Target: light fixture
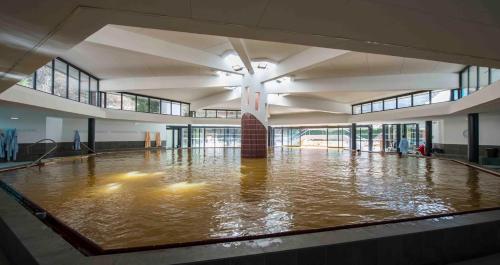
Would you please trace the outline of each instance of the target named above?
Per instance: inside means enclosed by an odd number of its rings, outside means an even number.
[[[225,52],[223,56],[225,61],[231,66],[233,70],[238,71],[244,70],[243,63],[240,58],[236,53],[234,50],[229,50]]]
[[[10,117],[11,120],[18,120],[20,118],[16,117]]]
[[[237,87],[229,86],[225,86],[224,89],[228,90],[232,90],[236,88]]]
[[[268,62],[259,62],[257,66],[257,68],[262,69],[266,69],[268,64],[266,63]]]
[[[256,58],[252,60],[252,66],[255,68],[264,70],[273,68],[276,66],[276,62],[271,59],[265,58]]]

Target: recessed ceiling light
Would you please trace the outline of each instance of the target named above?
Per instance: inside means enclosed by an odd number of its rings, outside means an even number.
[[[237,55],[235,51],[231,50],[227,51],[226,51],[224,55],[224,59],[235,71],[239,71],[243,70],[243,63],[239,56]]]
[[[16,117],[10,117],[11,120],[18,120],[20,118]]]
[[[242,66],[238,65],[234,65],[232,66],[233,70],[238,71],[240,71],[244,68]]]
[[[259,62],[257,67],[260,69],[266,69],[268,64],[266,63],[268,62]]]

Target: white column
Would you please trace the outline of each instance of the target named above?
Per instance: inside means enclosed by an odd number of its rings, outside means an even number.
[[[263,85],[258,78],[255,78],[255,75],[247,75],[243,79],[243,85],[241,91],[241,108],[242,114],[249,113],[256,117],[266,128],[268,124],[267,105],[267,95],[266,90]]]

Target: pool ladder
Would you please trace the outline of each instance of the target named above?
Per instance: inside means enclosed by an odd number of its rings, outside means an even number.
[[[47,139],[42,139],[32,144],[27,147],[27,153],[30,154],[31,147],[39,143],[46,142],[50,142],[54,144],[54,146],[49,150],[42,155],[31,163],[26,166],[26,167],[30,167],[36,165],[41,165],[41,160],[43,159],[56,150],[58,146],[56,142],[52,139],[45,138]]]

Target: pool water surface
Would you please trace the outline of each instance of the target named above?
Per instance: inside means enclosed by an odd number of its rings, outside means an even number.
[[[287,148],[271,150],[267,159],[240,159],[240,149],[206,149],[139,151],[103,154],[93,157],[56,162],[41,168],[29,168],[0,174],[0,179],[73,229],[106,250],[250,236],[330,227],[475,210],[500,206],[500,178],[470,167],[446,160],[410,157],[404,158],[374,153],[353,154],[334,150]]]

